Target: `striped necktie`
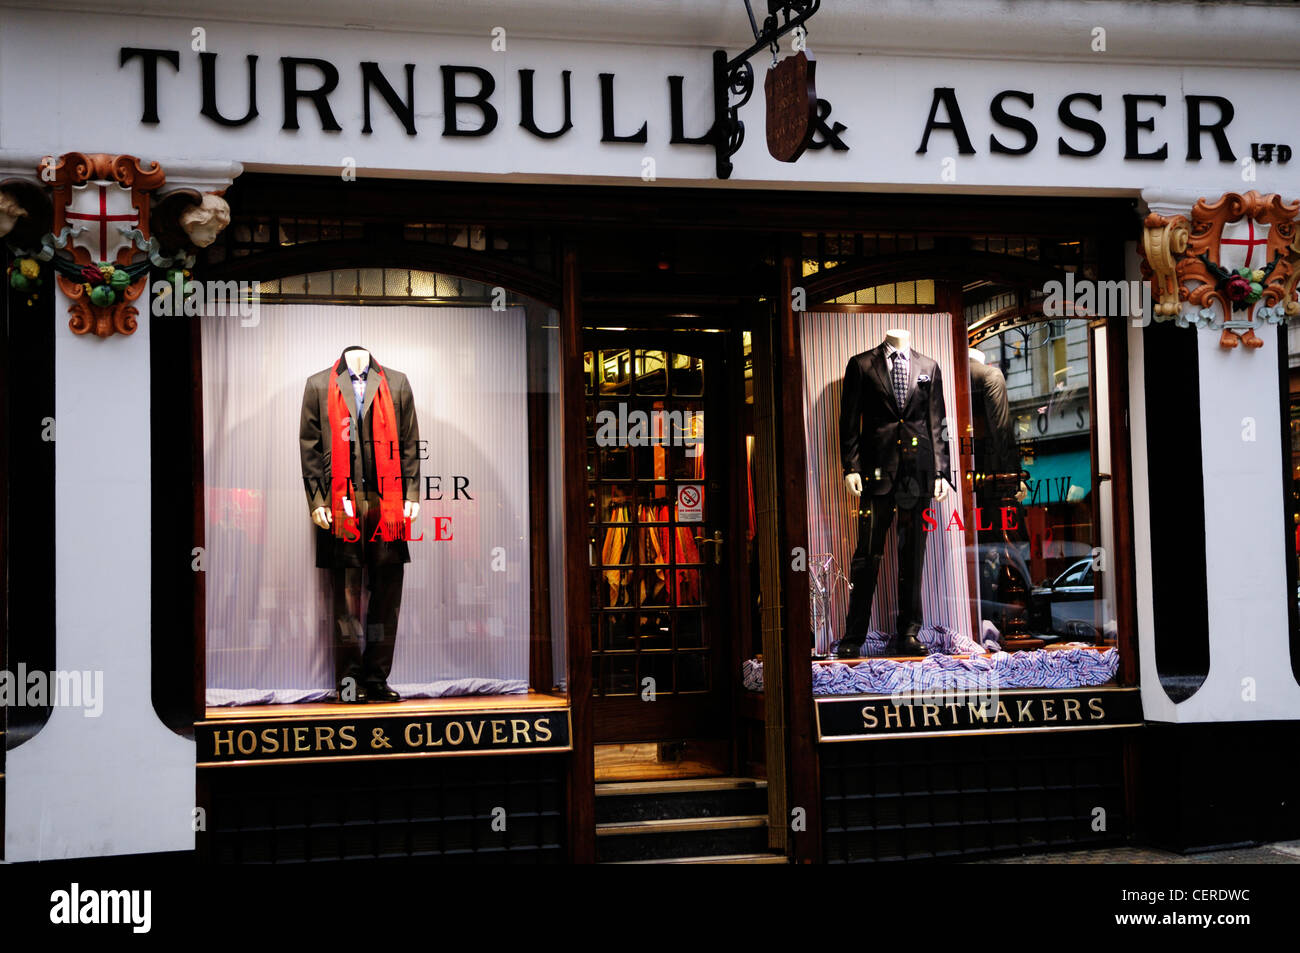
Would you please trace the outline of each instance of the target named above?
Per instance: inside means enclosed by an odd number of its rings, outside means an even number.
[[[892,356],[893,360],[892,378],[895,396],[898,408],[902,412],[907,394],[908,376],[908,366],[907,359],[902,351],[895,351]]]

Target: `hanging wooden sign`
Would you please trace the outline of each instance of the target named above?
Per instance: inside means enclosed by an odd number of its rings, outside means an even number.
[[[802,50],[776,64],[767,73],[765,80],[766,110],[766,131],[769,153],[778,160],[784,162],[795,162],[810,144],[815,128],[817,109],[817,96],[815,88],[815,61]]]

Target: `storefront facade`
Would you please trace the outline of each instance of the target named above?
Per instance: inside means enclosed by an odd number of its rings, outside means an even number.
[[[219,863],[387,856],[540,862],[740,857],[757,863],[919,860],[1134,841],[1186,849],[1296,835],[1296,769],[1275,754],[1295,742],[1300,703],[1291,323],[1300,315],[1296,126],[1285,108],[1297,29],[1280,6],[1196,11],[1170,4],[1034,4],[1043,21],[975,56],[970,37],[994,38],[994,4],[964,3],[920,45],[907,5],[826,4],[807,20],[816,69],[811,145],[794,163],[767,154],[761,88],[741,110],[740,148],[713,53],[751,44],[743,4],[706,4],[667,16],[617,2],[598,26],[557,0],[522,12],[488,3],[409,30],[342,11],[288,8],[253,22],[75,14],[97,44],[54,72],[69,14],[6,10],[0,45],[0,190],[9,210],[5,672],[47,674],[52,694],[17,693],[6,711],[5,860],[189,851]],[[357,453],[357,482],[381,486],[371,510],[329,475],[340,453]],[[348,704],[349,671],[374,695],[391,685],[401,701]],[[347,389],[348,354],[363,348],[378,374]],[[339,646],[355,624],[356,669]],[[911,633],[931,655],[901,651]]]

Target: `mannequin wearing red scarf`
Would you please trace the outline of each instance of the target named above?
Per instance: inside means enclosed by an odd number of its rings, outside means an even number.
[[[348,347],[333,366],[307,379],[300,423],[300,451],[309,512],[316,527],[316,566],[331,570],[335,673],[341,701],[395,701],[400,698],[387,684],[393,658],[405,563],[410,561],[407,526],[418,516],[419,471],[418,452],[418,423],[409,382],[403,373],[383,366],[363,348]],[[364,629],[360,612],[363,575],[367,577],[370,596]],[[349,460],[346,466],[334,467],[334,460]]]

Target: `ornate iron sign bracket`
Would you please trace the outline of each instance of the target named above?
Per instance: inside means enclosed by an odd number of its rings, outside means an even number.
[[[744,0],[755,42],[738,56],[729,59],[725,50],[716,50],[713,57],[714,88],[714,114],[713,139],[716,155],[716,176],[721,179],[729,178],[733,169],[731,159],[739,150],[745,138],[744,124],[739,118],[739,110],[750,100],[754,87],[754,72],[749,59],[767,45],[776,63],[779,39],[802,26],[819,10],[821,0],[767,0],[768,14],[760,28],[755,19],[750,0]]]

